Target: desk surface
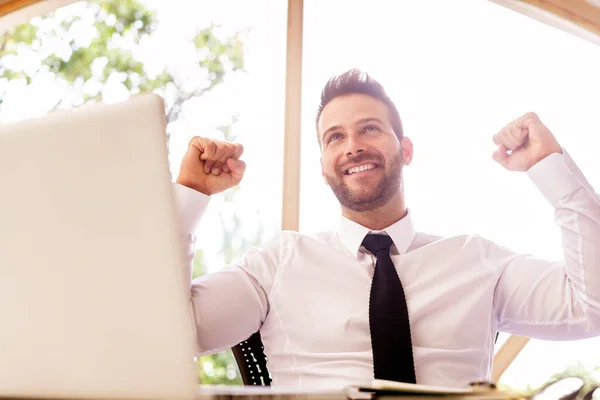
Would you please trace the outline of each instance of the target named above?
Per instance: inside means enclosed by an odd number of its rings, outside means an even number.
[[[506,394],[490,392],[486,394],[454,395],[441,395],[437,396],[433,395],[389,394],[382,394],[376,395],[371,392],[362,392],[353,389],[335,390],[307,390],[272,388],[269,387],[217,386],[201,385],[197,399],[200,400],[371,400],[373,399],[384,400],[400,399],[405,400],[461,400],[465,399],[474,400],[484,399],[488,400],[495,399],[507,399]]]

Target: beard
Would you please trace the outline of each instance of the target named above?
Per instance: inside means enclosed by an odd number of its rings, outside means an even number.
[[[345,183],[343,176],[345,176],[345,168],[341,167],[336,169],[336,176],[325,174],[326,180],[342,207],[358,212],[370,211],[379,208],[391,200],[393,196],[397,194],[401,185],[402,173],[402,154],[400,150],[393,158],[388,172],[384,172],[384,174],[375,185],[366,183],[363,187],[352,189]],[[375,157],[371,155],[362,154],[350,160],[350,163],[360,163],[364,161],[376,160],[379,169],[384,167],[381,157]]]

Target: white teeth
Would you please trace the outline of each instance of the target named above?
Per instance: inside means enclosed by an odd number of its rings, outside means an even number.
[[[353,174],[359,172],[361,172],[375,168],[375,165],[371,164],[366,164],[368,165],[357,166],[359,167],[354,167],[348,170],[348,175]]]

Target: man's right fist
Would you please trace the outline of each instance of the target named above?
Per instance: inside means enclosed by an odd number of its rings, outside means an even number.
[[[183,158],[179,174],[176,182],[210,196],[226,190],[239,184],[243,176],[246,166],[243,160],[239,160],[243,152],[243,145],[199,137],[193,137],[190,142],[186,153]]]

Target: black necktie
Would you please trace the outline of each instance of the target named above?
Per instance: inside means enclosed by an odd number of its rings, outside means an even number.
[[[384,235],[368,234],[361,244],[376,257],[376,264],[370,293],[369,312],[369,317],[374,364],[374,375],[375,379],[381,379],[412,383],[416,383],[408,312],[403,288],[390,256],[390,248],[393,242],[389,236]]]

